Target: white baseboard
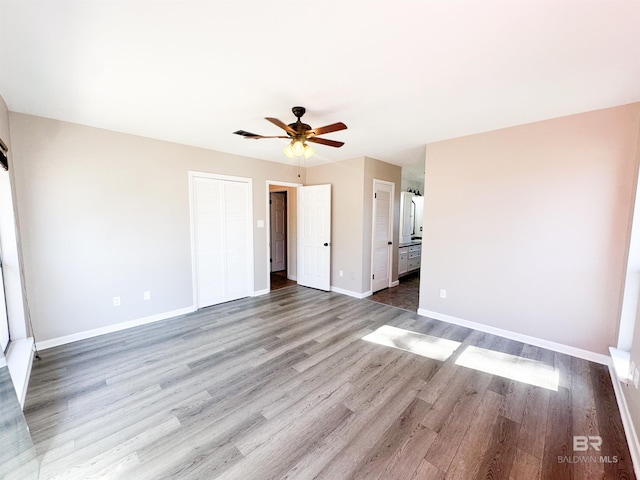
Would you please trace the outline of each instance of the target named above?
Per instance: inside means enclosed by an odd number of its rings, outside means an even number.
[[[362,293],[355,292],[337,287],[331,285],[330,290],[333,292],[339,293],[345,295],[360,299],[362,299],[372,295],[372,292],[370,291]]]
[[[399,285],[399,280],[396,280],[390,283],[390,287],[394,287]]]
[[[11,341],[6,356],[6,362],[13,382],[17,397],[21,406],[24,407],[24,405],[34,357],[33,338],[29,338]]]
[[[419,308],[417,314],[427,317],[462,326],[524,343],[580,358],[597,363],[605,365],[610,365],[610,357],[606,355],[554,342],[483,324]]]
[[[196,310],[195,306],[190,306],[184,308],[168,312],[161,313],[138,319],[131,320],[111,325],[51,339],[37,342],[36,346],[38,350],[43,350],[65,344],[127,329],[142,325],[159,321],[185,314],[190,313]]]
[[[270,291],[270,289],[264,289],[262,290],[254,291],[252,295],[251,295],[252,297],[264,295],[269,293]]]
[[[640,478],[640,444],[628,406],[624,393],[622,390],[623,381],[618,377],[618,373],[612,362],[609,366],[609,369],[612,380],[614,391],[621,417],[626,437],[630,452],[636,478]]]
[[[297,281],[297,276],[295,275],[289,275],[286,277],[290,280],[298,282]]]

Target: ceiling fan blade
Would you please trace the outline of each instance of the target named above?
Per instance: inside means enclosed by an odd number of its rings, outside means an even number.
[[[288,133],[292,135],[296,135],[297,132],[288,125],[283,122],[277,118],[265,117],[265,119],[271,122],[284,130]]]
[[[312,129],[307,132],[311,135],[315,136],[347,129],[347,126],[342,122],[339,122],[322,127]]]
[[[260,135],[249,132],[243,130],[239,130],[232,133],[239,135],[249,138],[261,137],[260,136]]]
[[[338,148],[344,145],[344,142],[341,142],[322,138],[316,137],[308,137],[307,141],[321,144]]]
[[[264,136],[257,134],[256,134],[242,130],[239,130],[232,133],[237,134],[249,139],[253,139],[274,138],[281,138],[288,139],[291,137],[285,136]]]

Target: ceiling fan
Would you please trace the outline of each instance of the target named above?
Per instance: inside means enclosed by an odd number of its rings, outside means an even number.
[[[240,135],[248,139],[281,138],[290,140],[289,145],[284,149],[284,153],[290,158],[297,156],[303,156],[308,159],[314,153],[314,149],[305,142],[311,142],[338,148],[345,144],[344,142],[336,141],[317,137],[320,135],[347,129],[345,123],[339,122],[317,128],[312,128],[308,124],[302,123],[300,119],[305,113],[306,109],[300,106],[294,106],[292,109],[293,115],[297,117],[297,121],[288,125],[276,118],[266,117],[266,119],[284,130],[288,134],[285,136],[265,136],[241,130],[232,133]]]

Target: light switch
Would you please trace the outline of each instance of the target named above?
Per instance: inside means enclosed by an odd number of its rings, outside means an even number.
[[[264,228],[264,220],[257,220],[257,228]]]

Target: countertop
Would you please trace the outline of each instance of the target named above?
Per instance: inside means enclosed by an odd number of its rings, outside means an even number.
[[[399,244],[399,248],[408,247],[416,245],[421,245],[422,241],[421,239],[417,239],[409,242],[401,243]]]

